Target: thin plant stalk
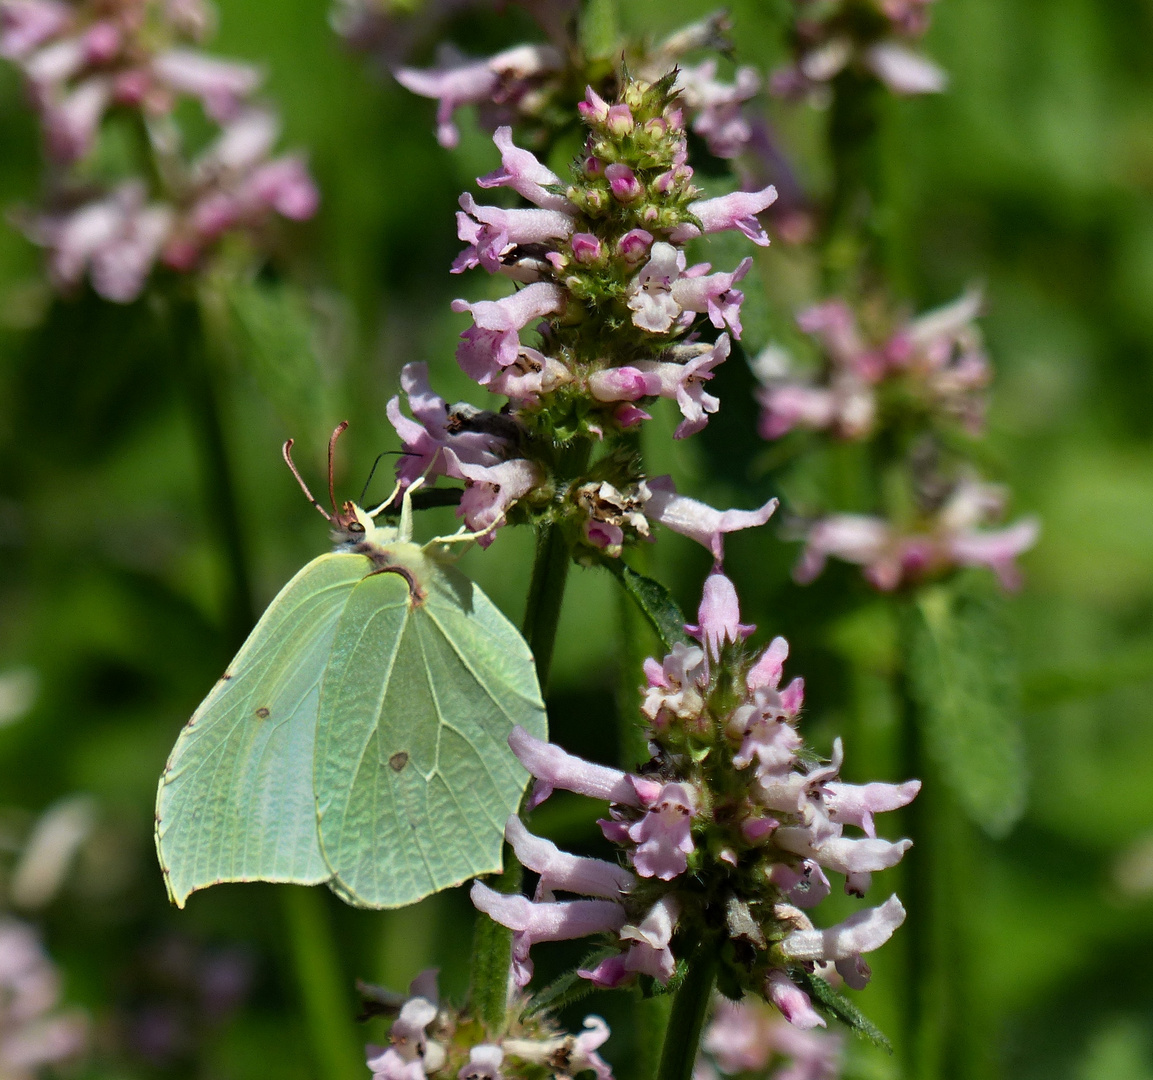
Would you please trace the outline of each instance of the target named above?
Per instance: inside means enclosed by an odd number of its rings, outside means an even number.
[[[352,1003],[344,990],[345,982],[339,961],[339,953],[322,893],[313,887],[281,886],[280,890],[293,961],[301,994],[301,1001],[317,1074],[323,1080],[362,1080],[365,1070],[358,1048],[356,1033],[351,1021]]]
[[[711,1001],[718,961],[718,954],[714,942],[700,941],[688,959],[686,975],[674,994],[657,1076],[659,1080],[691,1080],[703,1029]]]

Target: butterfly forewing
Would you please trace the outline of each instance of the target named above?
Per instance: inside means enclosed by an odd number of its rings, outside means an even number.
[[[313,756],[321,682],[328,664],[340,616],[372,565],[364,556],[332,553],[316,559],[299,572],[274,600],[226,672],[183,730],[170,757],[158,790],[156,836],[158,853],[172,900],[181,906],[192,891],[220,882],[260,880],[315,884],[332,876],[319,848],[313,787]]]
[[[333,873],[333,886],[351,902],[370,907],[396,907],[500,867],[504,821],[516,808],[528,777],[507,746],[507,736],[516,723],[543,737],[546,724],[531,655],[523,639],[477,587],[453,569],[431,563],[422,598],[413,600],[407,579],[391,572],[374,575],[358,585],[341,617],[320,699],[315,773],[322,851]]]

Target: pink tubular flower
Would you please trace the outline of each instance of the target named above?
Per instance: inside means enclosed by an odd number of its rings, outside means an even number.
[[[589,391],[594,399],[605,402],[620,401],[633,401],[648,396],[655,396],[659,394],[662,385],[658,374],[630,366],[623,366],[603,369],[590,375],[588,381]]]
[[[536,806],[556,788],[611,802],[640,807],[651,804],[660,793],[660,785],[606,766],[593,764],[567,753],[554,744],[537,739],[518,725],[509,736],[509,744],[519,761],[537,780],[532,802]]]
[[[62,1065],[82,1052],[88,1040],[88,1025],[82,1013],[59,1010],[61,979],[31,925],[4,916],[0,921],[0,1063],[5,1076],[17,1080],[31,1080],[51,1065]]]
[[[198,98],[209,116],[220,123],[230,120],[240,112],[246,100],[260,85],[263,80],[262,73],[254,66],[223,60],[193,49],[175,48],[158,55],[153,64],[153,71],[158,81],[172,91]]]
[[[705,346],[685,363],[662,361],[640,361],[634,366],[637,370],[658,380],[658,395],[676,400],[684,419],[674,432],[674,438],[681,439],[697,433],[707,425],[708,416],[717,412],[720,404],[719,399],[707,393],[703,384],[713,378],[713,369],[728,357],[731,346],[728,334],[721,334],[711,348]]]
[[[1015,589],[1021,582],[1015,559],[1034,545],[1039,534],[1039,523],[1030,517],[998,531],[976,527],[985,519],[1000,512],[1004,499],[999,489],[967,479],[958,483],[950,497],[922,530],[904,533],[883,519],[861,515],[832,515],[810,524],[805,534],[806,547],[793,574],[801,584],[813,580],[822,570],[828,555],[863,566],[866,578],[879,590],[890,591],[904,584],[938,574],[954,566],[986,566],[995,571],[1004,589]]]
[[[544,281],[529,285],[510,296],[497,301],[480,301],[473,303],[463,300],[453,300],[452,311],[469,312],[473,317],[475,325],[462,333],[456,359],[465,373],[482,385],[487,385],[504,369],[516,362],[520,351],[519,331],[536,319],[563,310],[566,295],[558,286]]]
[[[478,184],[483,190],[505,186],[513,189],[528,201],[544,209],[571,215],[576,209],[566,196],[547,190],[561,184],[560,178],[537,159],[530,151],[517,147],[512,140],[511,127],[503,126],[496,130],[493,141],[501,152],[501,167],[493,172],[477,179]]]
[[[14,61],[24,60],[36,49],[67,30],[72,22],[72,12],[69,6],[56,0],[0,0],[0,57]]]
[[[742,104],[756,95],[762,81],[754,68],[746,66],[737,69],[734,84],[725,84],[716,79],[717,60],[709,59],[696,66],[687,65],[679,67],[677,82],[685,107],[694,117],[691,129],[705,140],[711,153],[720,158],[735,158],[745,150],[751,138],[751,127],[742,114]]]
[[[690,270],[672,285],[672,296],[682,310],[707,313],[713,326],[722,330],[726,325],[731,329],[733,337],[739,341],[741,334],[740,309],[744,299],[744,293],[734,287],[735,283],[743,279],[752,265],[752,259],[746,256],[732,273],[707,274],[708,264],[704,264],[702,272],[695,274]]]
[[[788,1022],[801,1030],[809,1030],[816,1027],[826,1027],[826,1022],[812,1006],[809,996],[792,982],[784,971],[777,969],[772,969],[766,979],[766,994],[770,1001],[777,1007]]]
[[[809,962],[854,960],[863,953],[873,951],[883,945],[904,922],[906,913],[899,899],[894,894],[883,905],[858,912],[833,927],[826,929],[798,929],[788,935],[781,944],[782,953],[792,960]]]
[[[740,623],[739,599],[732,582],[721,572],[715,568],[706,580],[698,613],[698,624],[685,627],[686,631],[704,645],[708,656],[715,660],[719,658],[722,647],[727,643],[735,643],[748,637],[755,629],[754,625]]]
[[[678,226],[669,237],[676,243],[682,243],[702,233],[708,234],[729,230],[738,230],[759,246],[769,246],[769,237],[756,216],[768,208],[777,198],[776,188],[770,185],[757,192],[737,191],[724,196],[690,203],[688,209],[701,223],[700,229],[690,224]]]
[[[654,803],[639,820],[629,827],[628,836],[637,846],[632,855],[633,865],[641,877],[656,877],[663,881],[669,881],[683,873],[687,866],[687,856],[693,852],[694,846],[691,836],[691,820],[695,805],[695,796],[691,789],[679,783],[665,784]]]
[[[470,194],[463,193],[459,201],[462,211],[457,214],[458,238],[469,244],[453,263],[452,273],[460,273],[479,265],[490,273],[500,272],[504,257],[521,244],[537,244],[570,236],[574,227],[574,218],[557,210],[535,209],[506,210],[477,204]]]
[[[723,558],[723,538],[725,534],[765,524],[777,508],[778,499],[771,499],[757,510],[735,510],[719,511],[688,497],[677,493],[670,477],[664,476],[647,481],[651,494],[645,506],[645,514],[652,520],[693,539],[710,550],[718,564]]]
[[[632,313],[632,324],[653,333],[666,333],[672,328],[682,309],[673,295],[673,286],[685,269],[686,263],[684,252],[666,242],[655,242],[651,247],[649,260],[630,282],[627,292],[627,303]]]
[[[619,903],[607,900],[586,900],[534,903],[522,896],[498,893],[476,880],[469,891],[472,903],[496,922],[514,931],[514,977],[518,986],[523,987],[530,981],[533,969],[529,951],[534,943],[574,939],[601,933],[618,931],[625,925],[626,913]]]
[[[725,1074],[761,1073],[780,1056],[790,1059],[790,1064],[773,1072],[771,1080],[838,1080],[843,1043],[839,1035],[801,1029],[784,1021],[774,1010],[747,997],[737,1004],[718,995],[713,1016],[703,1036],[701,1050]]]
[[[618,899],[635,886],[635,876],[616,864],[599,859],[578,857],[561,851],[552,842],[532,835],[516,815],[511,815],[506,823],[505,836],[521,864],[540,875],[536,900],[552,900],[552,891],[558,889],[587,896]]]
[[[397,467],[397,480],[406,487],[420,476],[447,475],[448,463],[444,451],[451,449],[458,463],[481,466],[494,466],[508,449],[507,441],[487,431],[471,430],[464,426],[467,417],[458,409],[450,410],[445,401],[434,393],[429,385],[427,366],[423,363],[409,363],[401,370],[400,381],[414,419],[409,419],[400,410],[399,396],[393,397],[386,406],[386,415],[402,440],[403,456]]]
[[[948,76],[945,71],[922,55],[896,42],[886,41],[870,47],[864,54],[863,63],[894,93],[901,96],[912,96],[944,92],[948,85]]]
[[[526,93],[536,79],[562,67],[564,62],[558,51],[550,46],[521,45],[483,60],[471,60],[446,52],[445,61],[436,69],[398,68],[393,75],[401,85],[417,95],[438,100],[437,118],[437,141],[446,149],[454,148],[459,140],[459,132],[454,122],[454,112],[463,105],[513,102]]]
[[[443,451],[446,475],[465,481],[465,489],[457,513],[474,532],[484,532],[477,540],[482,547],[486,547],[494,540],[494,531],[513,504],[542,483],[543,473],[537,464],[526,459],[516,458],[489,465],[472,464],[461,460],[453,450],[446,447]]]

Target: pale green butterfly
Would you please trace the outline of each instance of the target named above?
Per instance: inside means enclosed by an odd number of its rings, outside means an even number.
[[[477,875],[500,870],[504,821],[515,811],[528,778],[506,743],[516,724],[545,739],[546,720],[530,649],[517,631],[476,585],[449,563],[447,543],[477,538],[464,532],[419,546],[412,542],[411,489],[405,493],[399,528],[376,526],[374,519],[389,503],[368,512],[349,502],[337,512],[332,483],[332,456],[344,423],[334,431],[329,447],[330,514],[318,504],[291,461],[291,439],[283,456],[313,505],[332,523],[336,550],[311,561],[282,590],[180,735],[159,783],[155,842],[171,899],[180,907],[193,891],[228,880],[326,884],[353,905],[380,908],[399,907]]]

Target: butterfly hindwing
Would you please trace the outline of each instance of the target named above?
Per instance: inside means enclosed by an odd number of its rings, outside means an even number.
[[[315,780],[322,852],[333,874],[332,886],[352,903],[369,907],[397,907],[500,867],[504,821],[516,808],[528,777],[507,746],[507,735],[517,723],[543,738],[546,724],[530,651],[515,629],[476,586],[454,569],[430,561],[415,600],[405,576],[385,572],[360,582],[340,617],[319,704]]]
[[[313,755],[321,685],[342,614],[372,565],[362,555],[330,554],[314,559],[291,580],[269,607],[225,673],[180,734],[160,782],[157,801],[156,843],[171,898],[181,907],[192,891],[220,882],[259,880],[315,884],[332,877],[318,842],[313,783]]]

